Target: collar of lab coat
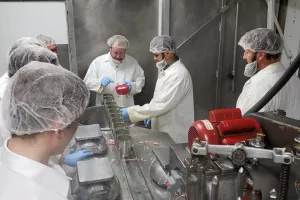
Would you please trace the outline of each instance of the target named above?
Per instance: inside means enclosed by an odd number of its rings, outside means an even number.
[[[124,65],[125,60],[127,56],[127,55],[126,53],[125,57],[120,65],[119,64],[117,68],[116,65],[112,63],[110,65],[114,67],[115,69],[119,69],[120,66]],[[109,51],[108,53],[105,57],[104,62],[110,62],[110,58],[111,56]]]
[[[7,146],[8,138],[4,144],[2,153],[0,158],[3,165],[15,172],[21,174],[26,177],[30,179],[36,183],[66,198],[67,198],[68,194],[69,186],[69,182],[68,177],[64,174],[53,169],[54,163],[49,162],[48,166],[27,158],[19,155],[9,150]]]
[[[281,63],[282,62],[277,62],[269,65],[265,68],[257,73],[256,75],[266,74],[270,74],[278,72],[284,70],[284,68]]]
[[[252,77],[246,82],[247,84],[251,83],[251,81],[257,80],[257,81],[261,79],[262,78],[266,78],[266,76],[274,73],[280,72],[285,70],[285,69],[281,63],[282,62],[278,62],[274,63],[268,66],[262,70],[260,71]]]
[[[110,53],[109,51],[105,57],[104,61],[107,62],[109,62]]]
[[[163,71],[167,72],[170,71],[176,67],[176,66],[181,64],[182,63],[180,59],[175,62],[165,70]]]

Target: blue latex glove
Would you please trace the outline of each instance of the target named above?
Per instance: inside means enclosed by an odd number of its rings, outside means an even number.
[[[77,152],[64,156],[64,161],[63,163],[71,167],[75,167],[77,166],[77,162],[85,159],[86,158],[91,156],[95,154],[92,151],[88,150],[82,150]]]
[[[129,92],[131,92],[132,85],[131,82],[127,81],[126,81],[122,84],[124,84],[128,85],[129,89]]]
[[[122,118],[126,121],[130,121],[130,119],[128,113],[127,108],[122,108],[121,110]]]
[[[151,122],[151,119],[146,119],[144,120],[144,124],[147,128],[150,124]]]
[[[101,86],[104,86],[105,87],[109,84],[114,82],[111,78],[107,77],[104,77],[101,81]]]

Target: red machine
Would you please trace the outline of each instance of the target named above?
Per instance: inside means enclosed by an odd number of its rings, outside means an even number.
[[[209,120],[199,120],[193,123],[189,130],[188,135],[188,143],[190,148],[197,137],[198,138],[203,141],[206,141],[210,144],[215,144],[232,145],[238,142],[247,142],[250,140],[256,139],[258,133],[262,133],[262,129],[257,121],[251,118],[242,118],[241,110],[237,108],[232,109],[228,109],[216,110],[210,112],[209,116]]]

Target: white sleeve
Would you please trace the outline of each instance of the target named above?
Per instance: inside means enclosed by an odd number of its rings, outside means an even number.
[[[92,91],[99,92],[99,90],[101,86],[100,82],[101,82],[97,74],[97,66],[98,68],[96,61],[94,60],[90,65],[84,79],[84,81],[88,89]]]
[[[128,108],[127,110],[131,121],[134,122],[140,121],[146,119],[156,117],[168,112],[176,107],[180,102],[192,88],[185,82],[187,81],[182,78],[177,77],[179,76],[172,76],[174,77],[170,77],[170,79],[165,81],[162,91],[158,91],[149,104],[146,104],[142,106],[133,106]]]
[[[145,81],[144,71],[143,70],[138,63],[136,63],[136,67],[133,77],[133,82],[131,82],[132,86],[131,92],[129,93],[133,94],[133,95],[141,92],[143,87],[144,87]]]

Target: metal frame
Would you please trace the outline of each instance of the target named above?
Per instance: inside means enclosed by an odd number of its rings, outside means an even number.
[[[268,8],[267,28],[274,30],[275,30],[275,26],[278,31],[278,32],[284,41],[284,50],[286,54],[288,59],[290,59],[292,58],[292,54],[289,47],[287,46],[287,42],[285,41],[283,32],[281,28],[275,13],[276,1],[277,0],[266,0],[266,1]]]
[[[66,0],[66,10],[67,20],[68,32],[69,50],[69,55],[70,71],[78,75],[77,63],[76,44],[75,34],[74,27],[74,22],[73,5],[73,1],[71,0]]]
[[[235,91],[235,78],[236,66],[236,62],[237,46],[237,38],[238,30],[239,14],[239,1],[235,2],[237,3],[236,8],[236,15],[235,28],[234,45],[234,50],[233,61],[232,76],[233,74],[232,83],[232,88],[231,90],[233,94]]]
[[[233,62],[232,73],[233,77],[232,82],[232,87],[231,91],[234,92],[235,90],[235,79],[236,63],[237,41],[237,35],[239,11],[239,0],[235,0],[231,1],[227,4],[227,0],[222,0],[222,7],[219,11],[209,18],[209,20],[207,21],[198,29],[178,46],[177,49],[179,49],[198,34],[201,30],[209,24],[216,18],[221,15],[220,25],[219,29],[220,33],[219,42],[219,48],[218,65],[216,73],[217,82],[216,87],[216,91],[215,108],[219,108],[221,99],[220,96],[222,80],[223,64],[224,42],[224,37],[225,19],[225,15],[223,15],[235,2],[236,4],[236,14],[235,27],[234,48]]]
[[[207,21],[198,29],[190,36],[179,45],[178,44],[177,50],[181,48],[184,45],[190,40],[195,37],[198,33],[199,32],[211,22],[220,15],[226,12],[232,5],[233,4],[237,2],[238,1],[240,0],[234,0],[230,2],[226,5],[227,6],[222,7],[219,11],[209,18],[209,20]]]
[[[274,30],[275,30],[274,23],[274,22],[276,18],[274,14],[275,12],[275,0],[266,0],[267,2],[268,8],[267,23],[267,28]]]
[[[216,86],[216,95],[215,104],[215,108],[219,108],[221,96],[221,88],[222,82],[223,66],[224,48],[224,39],[225,35],[224,33],[226,16],[222,13],[221,16],[220,21],[219,32],[220,32],[219,37],[219,41],[218,60],[218,64],[216,74],[217,81]],[[221,10],[225,7],[226,7],[227,0],[222,0],[222,6]]]
[[[159,0],[159,9],[158,26],[158,35],[169,35],[170,31],[170,0]]]

